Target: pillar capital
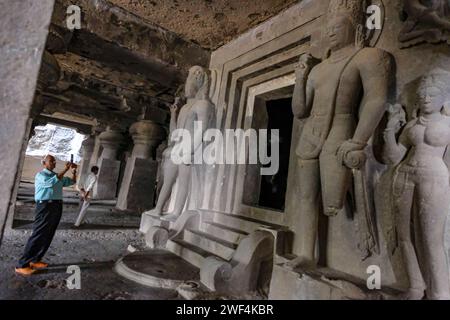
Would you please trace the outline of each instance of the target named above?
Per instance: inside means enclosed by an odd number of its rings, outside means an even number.
[[[117,159],[117,153],[124,139],[123,135],[120,131],[112,129],[109,126],[106,131],[102,132],[99,137],[100,142],[103,148],[103,151],[101,157],[107,159]]]
[[[88,136],[85,140],[83,140],[82,144],[82,148],[83,152],[92,153],[95,144],[95,140],[94,136],[90,135],[92,136]]]
[[[157,123],[150,120],[140,120],[132,125],[129,130],[129,132],[133,139],[134,145],[133,152],[133,156],[146,159],[152,157],[154,149],[157,147],[160,142],[164,140],[165,136],[165,131],[163,127]]]

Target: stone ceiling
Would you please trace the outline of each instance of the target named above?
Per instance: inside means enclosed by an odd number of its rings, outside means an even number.
[[[133,13],[179,35],[188,40],[192,41],[209,50],[213,50],[226,43],[248,30],[275,15],[294,4],[300,2],[297,0],[109,0],[114,4],[120,6]]]
[[[176,93],[183,84],[189,68],[194,65],[208,67],[211,51],[297,2],[298,0],[97,0],[76,0],[82,11],[82,25],[80,30],[69,31],[66,26],[67,8],[74,0],[56,0],[40,78],[44,84],[38,98],[43,122],[54,114],[64,114],[75,119],[80,116],[103,127],[110,125],[118,126],[125,131],[141,116],[167,126],[169,116],[168,107],[173,102]],[[80,123],[77,128],[85,130],[86,124]]]

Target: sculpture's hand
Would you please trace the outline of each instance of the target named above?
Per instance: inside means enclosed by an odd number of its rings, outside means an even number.
[[[309,54],[305,53],[300,56],[298,64],[297,64],[295,69],[297,74],[305,75],[310,73],[310,72],[315,65],[316,64],[315,59],[311,56],[313,55]]]
[[[366,145],[352,140],[348,140],[343,143],[338,149],[337,154],[338,161],[343,165],[351,169],[360,169],[365,163],[366,159],[366,155],[364,149]]]
[[[397,104],[393,105],[388,103],[387,107],[388,115],[388,122],[386,126],[386,130],[391,131],[395,131],[393,132],[398,133],[401,128],[406,124],[406,117],[405,113],[401,104]]]
[[[177,113],[179,107],[176,101],[174,104],[169,107],[169,111],[170,109],[171,114],[176,114],[176,111]]]

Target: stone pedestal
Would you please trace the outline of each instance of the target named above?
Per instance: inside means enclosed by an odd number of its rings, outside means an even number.
[[[369,290],[364,280],[341,272],[326,268],[306,270],[297,270],[293,271],[288,269],[282,264],[275,264],[273,270],[270,289],[269,299],[272,300],[392,300],[400,293],[398,290],[382,286],[381,290]]]
[[[117,192],[117,186],[119,177],[121,161],[116,160],[117,156],[118,150],[122,142],[123,137],[120,132],[108,129],[99,136],[100,142],[103,148],[102,154],[97,164],[99,168],[98,180],[94,188],[94,198],[99,199],[115,199]]]
[[[157,124],[148,120],[142,120],[130,126],[130,133],[134,142],[134,147],[131,156],[128,158],[118,198],[117,208],[121,210],[131,210],[143,212],[152,208],[154,201],[154,196],[156,185],[156,180],[158,164],[154,157],[156,147],[164,139],[164,129]]]

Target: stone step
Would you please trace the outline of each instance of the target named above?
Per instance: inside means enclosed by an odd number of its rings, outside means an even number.
[[[231,260],[237,246],[236,244],[220,239],[210,234],[201,231],[188,229],[183,231],[183,240],[192,245],[200,248],[205,251],[222,258],[227,261]]]
[[[205,258],[212,255],[212,254],[181,239],[173,239],[168,241],[166,245],[166,249],[180,257],[200,269]]]
[[[227,226],[209,221],[201,223],[201,231],[210,234],[214,235],[216,237],[228,242],[235,244],[239,244],[240,241],[248,235],[248,233],[241,230],[234,229]]]
[[[262,222],[245,217],[237,215],[229,214],[218,212],[214,212],[212,222],[217,224],[224,225],[229,228],[242,231],[249,234],[255,231],[261,227],[265,227],[270,226]]]

